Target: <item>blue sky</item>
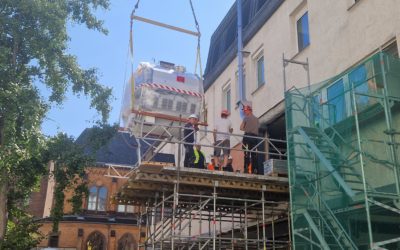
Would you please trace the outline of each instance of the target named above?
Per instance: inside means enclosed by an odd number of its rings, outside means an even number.
[[[74,25],[70,27],[69,32],[71,39],[69,49],[72,54],[76,55],[80,64],[84,68],[94,67],[98,69],[101,83],[113,88],[113,94],[115,99],[112,103],[112,111],[110,115],[110,123],[118,122],[124,83],[129,78],[131,62],[128,53],[130,14],[137,0],[112,0],[110,10],[97,12],[97,16],[105,21],[105,26],[110,33],[106,36],[94,31],[89,30],[82,26]],[[133,62],[135,69],[139,62],[145,61],[156,62],[162,60],[185,66],[190,73],[194,71],[196,55],[197,37],[187,35],[148,24],[135,21],[133,29],[134,33],[134,55]],[[43,125],[41,130],[47,135],[53,135],[60,131],[76,137],[86,128],[93,126],[93,122],[100,118],[96,111],[90,108],[90,102],[84,95],[79,98],[69,94],[64,104],[60,107],[53,107]],[[195,26],[190,7],[189,0],[141,0],[136,15],[195,31]],[[231,0],[192,0],[201,31],[201,55],[203,72],[205,68],[210,39],[212,34],[235,1]]]

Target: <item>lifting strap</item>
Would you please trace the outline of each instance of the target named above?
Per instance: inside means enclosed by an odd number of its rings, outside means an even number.
[[[146,18],[135,16],[135,12],[139,7],[140,0],[137,0],[137,1],[134,8],[131,13],[130,22],[130,36],[129,47],[131,60],[133,66],[133,21],[134,19],[148,23],[177,31],[184,33],[193,35],[197,36],[197,37],[196,60],[194,73],[197,73],[197,68],[199,68],[199,73],[201,78],[202,76],[201,54],[200,45],[200,38],[201,36],[199,24],[197,20],[196,14],[193,5],[192,0],[189,0],[190,5],[194,21],[195,22],[196,32],[191,31],[177,27],[152,20]]]

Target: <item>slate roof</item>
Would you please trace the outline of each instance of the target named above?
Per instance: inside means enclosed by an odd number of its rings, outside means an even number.
[[[84,152],[89,155],[93,155],[97,163],[106,164],[131,165],[136,164],[137,160],[137,145],[136,138],[127,133],[118,132],[106,143],[97,150],[93,149],[88,142],[91,128],[86,128],[76,140],[76,143],[84,147]],[[154,161],[174,163],[174,156],[170,154],[159,153],[154,157]],[[145,152],[148,147],[148,144],[141,142],[142,152]]]
[[[210,46],[204,76],[204,90],[206,91],[231,62],[236,57],[237,51],[237,12],[236,3],[234,3],[211,37]],[[285,0],[242,0],[242,26],[243,48],[256,33],[263,26],[279,7],[283,2]]]

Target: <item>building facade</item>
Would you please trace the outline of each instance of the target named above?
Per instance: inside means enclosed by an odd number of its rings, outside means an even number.
[[[299,88],[328,79],[348,69],[369,56],[382,50],[398,55],[400,35],[400,20],[399,16],[400,4],[399,0],[379,1],[351,0],[335,1],[278,0],[242,0],[243,30],[243,66],[244,84],[243,91],[247,100],[252,102],[254,113],[261,123],[261,133],[272,138],[285,139],[284,96],[284,70],[286,81],[286,91],[295,86]],[[211,128],[221,109],[230,109],[234,133],[240,133],[239,127],[241,120],[236,103],[238,99],[238,73],[236,28],[236,7],[234,4],[211,38],[210,48],[204,78],[207,122]],[[308,63],[308,67],[291,62]],[[284,66],[283,58],[291,61]],[[241,160],[234,160],[235,164],[239,164]]]
[[[55,182],[51,176],[42,180],[40,190],[31,196],[29,210],[42,224],[41,231],[45,238],[36,249],[54,248],[61,249],[80,249],[84,250],[99,249],[112,249],[131,250],[136,249],[140,241],[144,238],[146,230],[145,223],[138,223],[138,207],[131,204],[118,204],[118,201],[114,201],[113,197],[128,180],[122,177],[128,174],[137,160],[136,147],[136,140],[127,133],[118,133],[96,151],[88,146],[90,129],[86,129],[75,142],[84,147],[85,152],[95,156],[96,163],[86,169],[85,181],[89,192],[83,201],[82,214],[72,214],[72,204],[68,201],[73,195],[72,189],[65,192],[64,209],[64,215],[59,224],[58,234],[52,233],[52,222],[50,213],[53,203],[53,195]],[[50,163],[49,168],[50,173],[54,168],[54,164]],[[166,157],[156,156],[157,160],[162,160]]]
[[[89,191],[89,196],[84,201],[83,205],[84,209],[82,213],[77,215],[72,213],[71,203],[67,201],[73,196],[71,191],[66,193],[64,205],[64,211],[65,215],[59,225],[59,233],[55,235],[51,232],[52,228],[52,222],[49,217],[43,216],[41,231],[46,237],[37,248],[54,247],[66,249],[136,249],[138,243],[139,231],[135,207],[131,205],[121,205],[115,204],[112,199],[113,194],[126,182],[126,179],[111,178],[107,176],[108,170],[108,166],[92,166],[87,169],[87,180]],[[123,174],[128,170],[120,169],[119,172]]]
[[[244,86],[242,90],[247,100],[252,102],[253,109],[261,124],[260,133],[267,137],[287,139],[288,162],[291,191],[291,231],[293,249],[399,249],[400,235],[397,230],[399,226],[400,168],[398,145],[400,98],[400,62],[399,58],[400,38],[400,0],[380,1],[351,0],[335,1],[317,1],[295,0],[248,1],[242,0],[243,28]],[[240,121],[239,110],[235,105],[238,99],[237,60],[236,38],[230,33],[236,30],[236,6],[233,6],[212,37],[205,75],[206,112],[208,124],[212,126],[221,109],[226,108],[232,112],[231,120],[234,125],[234,132],[238,133]]]

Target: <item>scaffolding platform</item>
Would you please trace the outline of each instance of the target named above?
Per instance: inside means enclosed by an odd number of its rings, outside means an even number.
[[[156,194],[163,191],[169,193],[174,191],[174,187],[177,183],[178,173],[179,171],[179,184],[180,192],[195,194],[211,194],[215,185],[218,189],[219,195],[230,197],[238,197],[238,193],[243,194],[241,197],[254,198],[259,198],[260,192],[265,191],[268,198],[276,201],[288,199],[289,190],[288,183],[288,178],[284,177],[249,174],[207,170],[191,168],[183,168],[179,170],[175,167],[156,162],[143,162],[132,174],[128,182],[121,188],[119,194],[114,198],[123,203],[130,203],[140,205],[148,203],[150,198],[154,198]]]

